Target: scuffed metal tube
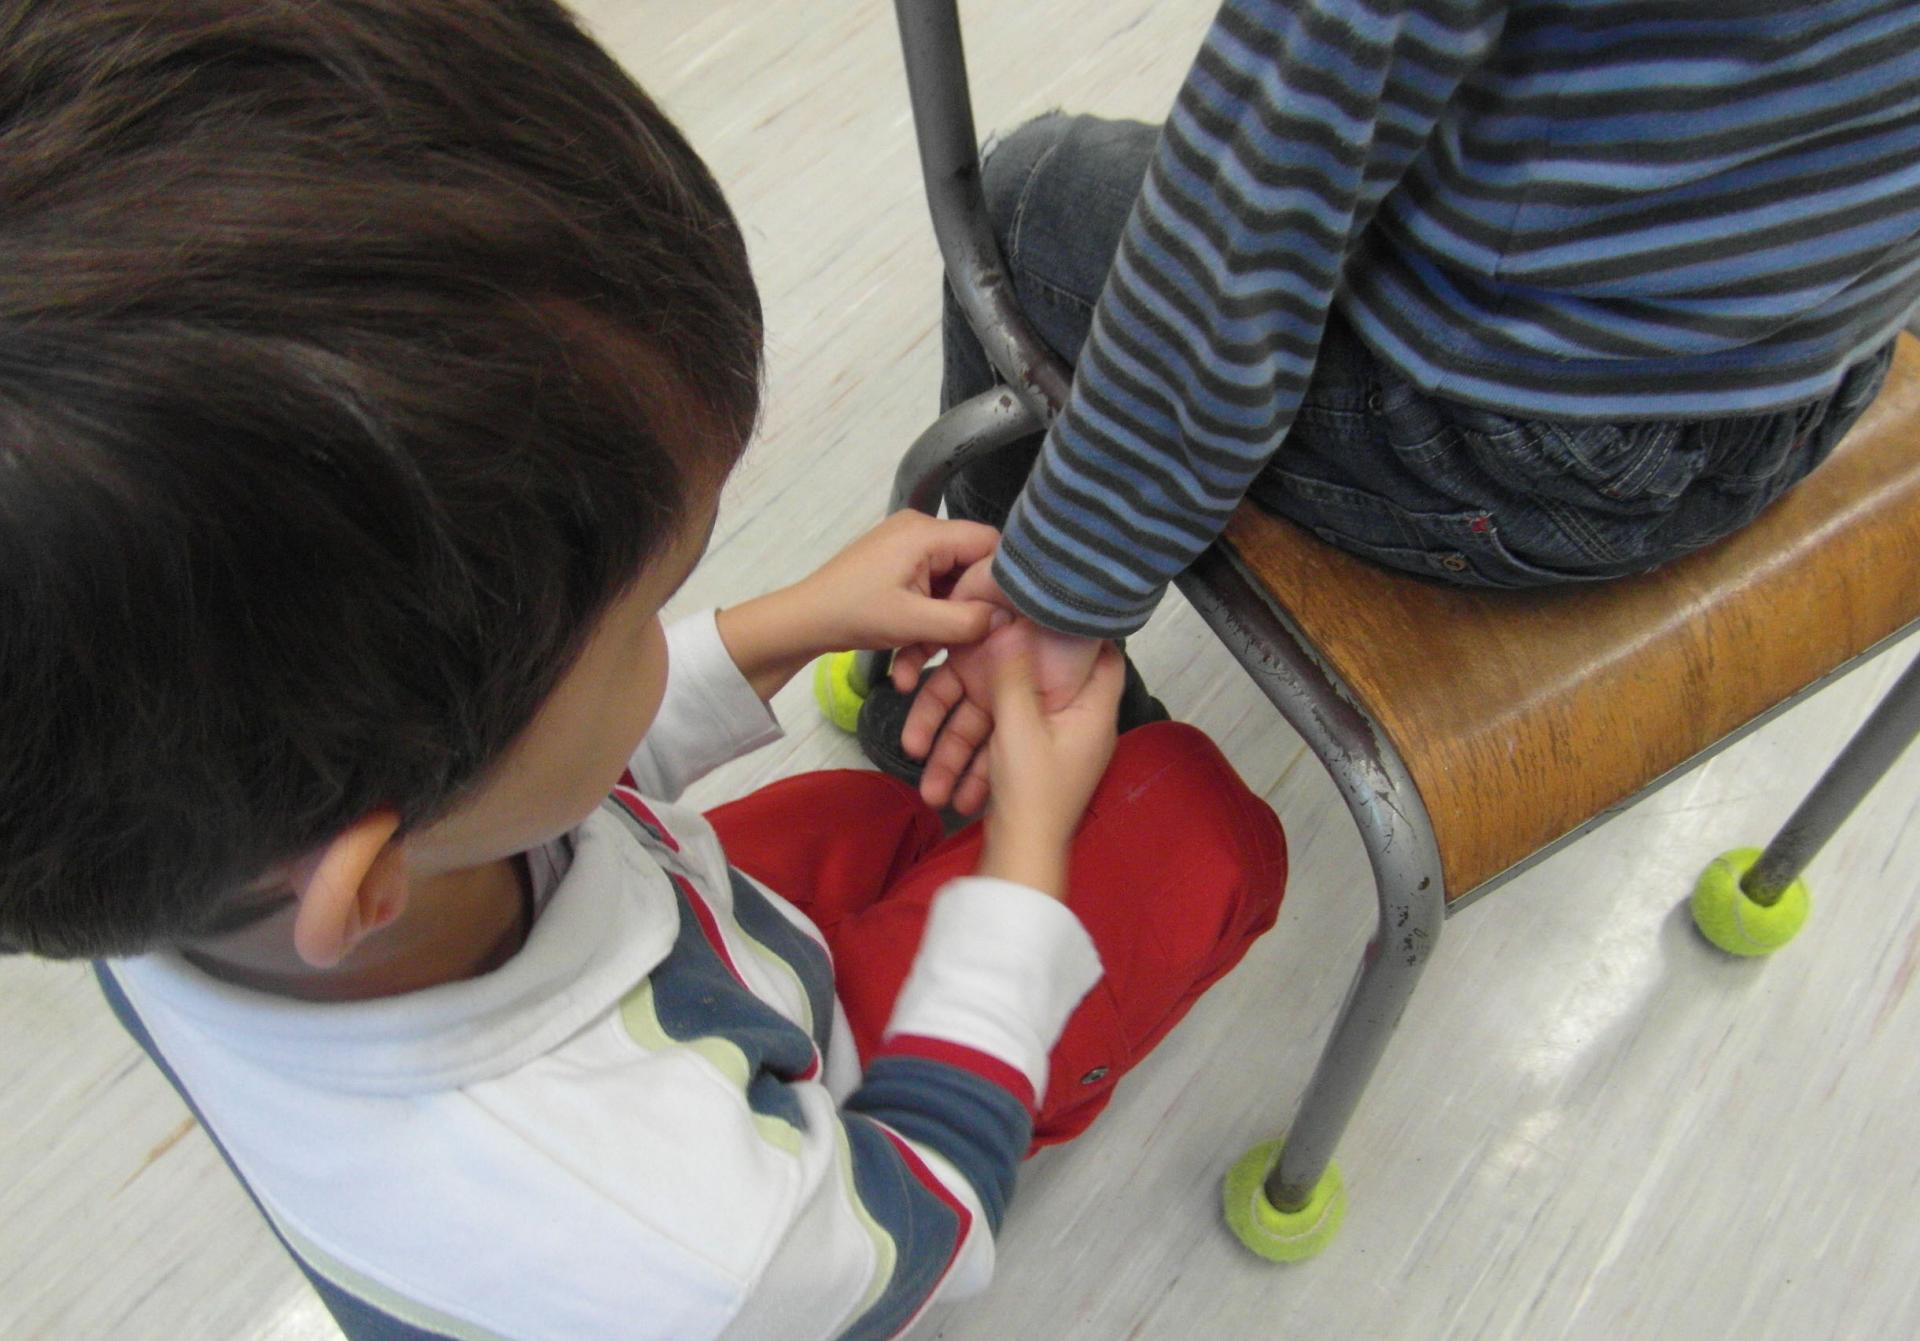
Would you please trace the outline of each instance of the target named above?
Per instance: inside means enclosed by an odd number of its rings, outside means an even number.
[[[991,226],[981,185],[977,138],[971,110],[963,48],[955,0],[895,0],[927,201],[948,281],[969,324],[995,370],[1044,425],[1051,422],[1065,404],[1070,382],[1069,370],[1035,334],[1019,308]]]
[[[1773,905],[1920,732],[1920,660],[1914,661],[1903,674],[1763,852],[1740,883],[1745,895],[1759,905]]]

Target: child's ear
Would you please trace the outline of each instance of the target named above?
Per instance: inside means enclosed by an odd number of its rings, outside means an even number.
[[[339,964],[364,938],[392,922],[405,908],[411,887],[401,845],[394,841],[400,818],[392,811],[380,811],[354,822],[299,865],[291,881],[297,902],[294,926],[294,945],[302,960],[314,968],[327,969]]]

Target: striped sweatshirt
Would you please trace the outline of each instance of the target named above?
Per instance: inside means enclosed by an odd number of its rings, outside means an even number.
[[[173,1080],[351,1338],[525,1338],[800,1341],[841,1336],[869,1341],[898,1334],[931,1302],[979,1290],[991,1274],[996,1230],[1047,1078],[1048,1054],[1072,1008],[1101,972],[1093,942],[1064,904],[1021,886],[973,877],[943,888],[878,1052],[862,1073],[821,934],[791,903],[730,866],[702,815],[666,802],[697,775],[778,733],[768,712],[730,661],[709,613],[674,626],[667,697],[623,787],[554,850],[529,854],[544,901],[526,945],[501,968],[477,978],[363,1003],[305,1003],[221,983],[167,952],[105,965],[100,976],[117,1013]]]
[[[1704,418],[1772,410],[1830,392],[1847,366],[1894,336],[1920,297],[1920,4],[1899,0],[1229,0],[1221,8],[1173,107],[1098,304],[1068,402],[1007,525],[995,576],[1023,611],[1061,631],[1117,637],[1142,625],[1170,581],[1212,540],[1290,427],[1334,303],[1377,356],[1430,394],[1522,417],[1582,421]]]

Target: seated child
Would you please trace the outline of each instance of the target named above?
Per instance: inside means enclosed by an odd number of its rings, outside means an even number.
[[[1052,694],[1079,686],[1098,643],[1141,628],[1171,582],[1215,540],[1244,498],[1373,563],[1450,584],[1524,589],[1646,572],[1743,528],[1819,465],[1876,396],[1920,291],[1920,6],[1703,4],[1690,0],[1590,0],[1574,5],[1474,0],[1223,0],[1163,125],[1049,114],[1005,137],[979,174],[1012,297],[1075,377],[1046,437],[970,464],[946,488],[947,512],[1005,528],[995,560],[958,585],[1046,625],[1042,685]],[[870,757],[905,776],[924,768],[927,799],[975,809],[987,792],[975,751],[992,727],[983,684],[963,652],[934,673],[912,708],[917,658],[897,660],[895,685],[868,698],[859,726]],[[999,378],[949,295],[942,400],[950,405],[993,387]],[[1123,721],[1142,721],[1157,708],[1143,683],[1123,707]]]
[[[1165,723],[1113,738],[1120,658],[1108,648],[1072,703],[1044,706],[1032,683],[1032,627],[934,588],[993,549],[991,527],[897,516],[791,587],[662,629],[657,613],[698,560],[758,408],[761,319],[740,235],[713,180],[671,124],[551,0],[36,0],[9,11],[0,76],[0,670],[0,945],[56,958],[90,957],[119,1018],[179,1089],[350,1336],[879,1338],[986,1282],[1017,1164],[1031,1148],[1084,1130],[1131,1067],[1274,919],[1286,868],[1279,824],[1198,732]],[[703,816],[673,803],[692,778],[778,734],[766,700],[823,649],[981,641],[994,681],[993,814],[951,838],[909,788],[871,772],[797,776]]]

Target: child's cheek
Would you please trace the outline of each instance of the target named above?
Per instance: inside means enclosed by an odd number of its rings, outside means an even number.
[[[634,676],[630,684],[627,701],[623,707],[624,727],[620,737],[627,742],[626,756],[630,757],[656,718],[665,693],[669,669],[669,657],[665,635],[660,619],[656,616],[648,622],[642,637]]]

